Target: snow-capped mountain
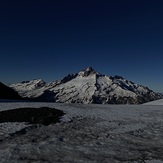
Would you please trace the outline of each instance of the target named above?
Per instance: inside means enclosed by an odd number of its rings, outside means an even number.
[[[132,82],[120,76],[107,76],[97,72],[91,67],[86,68],[86,69],[74,74],[70,74],[63,78],[63,79],[48,83],[46,83],[40,79],[39,80],[25,81],[21,83],[16,84],[12,84],[10,87],[15,89],[22,97],[42,101],[60,102],[67,103],[83,103],[114,104],[138,104],[159,99],[163,96],[154,92],[148,88]]]

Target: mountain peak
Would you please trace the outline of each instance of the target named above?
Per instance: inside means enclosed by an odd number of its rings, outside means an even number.
[[[83,71],[87,72],[91,72],[96,71],[91,67],[92,66],[88,67]]]
[[[100,74],[98,73],[91,67],[87,67],[87,68],[83,70],[78,73],[80,75],[78,76],[86,77],[90,75],[96,74]]]

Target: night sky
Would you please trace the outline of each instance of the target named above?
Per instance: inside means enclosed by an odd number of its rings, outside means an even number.
[[[101,0],[97,1],[89,0],[39,0],[23,0],[19,1],[15,0],[10,1],[6,0],[0,2],[0,75],[1,73],[0,81],[6,84],[41,78],[47,82],[59,79],[70,73],[75,73],[91,65],[97,71],[107,75],[120,75],[134,82],[147,86],[155,91],[163,92],[163,4],[163,0]]]

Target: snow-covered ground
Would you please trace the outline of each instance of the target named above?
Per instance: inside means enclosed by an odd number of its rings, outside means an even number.
[[[159,99],[161,100],[157,100],[146,103],[143,105],[163,105],[163,99]]]
[[[24,162],[51,163],[60,163],[58,162],[67,163],[117,163],[122,162],[126,163],[130,162],[137,163],[143,162],[148,163],[163,163],[163,106],[159,105],[117,105],[73,104],[40,103],[10,102],[6,103],[0,102],[0,111],[17,108],[28,107],[39,107],[44,106],[63,110],[66,114],[62,117],[62,121],[59,123],[47,126],[39,125],[30,125],[26,123],[0,123],[0,162],[5,163],[13,163],[17,162],[20,163]]]

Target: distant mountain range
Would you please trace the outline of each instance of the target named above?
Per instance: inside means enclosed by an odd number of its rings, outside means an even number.
[[[81,103],[88,104],[86,103],[109,104],[139,104],[159,99],[163,97],[162,95],[151,90],[147,87],[137,84],[124,78],[120,76],[107,76],[95,71],[91,66],[79,72],[73,74],[69,74],[65,77],[63,79],[47,83],[40,79],[36,80],[26,81],[19,83],[10,85],[11,88],[18,92],[20,96],[27,99],[31,99],[37,101],[59,102],[62,103]]]

